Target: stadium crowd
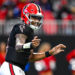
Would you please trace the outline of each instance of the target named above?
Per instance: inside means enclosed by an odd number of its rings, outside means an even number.
[[[42,28],[44,33],[48,35],[50,35],[61,34],[61,33],[65,35],[65,34],[70,35],[74,34],[75,30],[75,25],[74,27],[75,21],[74,23],[75,19],[75,9],[74,0],[69,1],[71,0],[3,0],[1,1],[0,2],[0,23],[4,21],[4,20],[8,20],[20,18],[21,12],[22,7],[30,2],[33,2],[41,6],[43,10],[44,18],[44,22]]]

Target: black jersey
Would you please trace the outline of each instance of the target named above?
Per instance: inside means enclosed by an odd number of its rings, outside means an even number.
[[[29,27],[22,24],[18,24],[14,26],[10,34],[8,41],[8,45],[6,57],[6,61],[7,61],[22,68],[24,69],[25,66],[28,61],[30,54],[30,50],[25,50],[22,52],[18,52],[15,50],[16,40],[16,35],[19,34],[23,34],[27,36],[28,37],[26,41],[27,44],[27,42],[31,42],[31,41],[33,38],[33,34],[34,36],[33,30]]]

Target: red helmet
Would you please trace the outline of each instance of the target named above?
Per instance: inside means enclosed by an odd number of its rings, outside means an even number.
[[[37,17],[38,19],[39,17],[42,18],[43,17],[42,8],[41,10],[40,6],[33,3],[30,3],[25,6],[24,7],[22,10],[21,15],[21,19],[26,23],[24,24],[30,25],[31,21],[30,17],[33,16]],[[40,22],[43,22],[41,20],[43,19],[41,19]]]

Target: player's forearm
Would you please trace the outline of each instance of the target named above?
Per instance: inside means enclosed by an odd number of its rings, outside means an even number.
[[[34,61],[38,61],[43,59],[46,58],[46,52],[42,53],[33,53],[31,56],[29,61],[34,62]],[[50,51],[50,57],[52,55],[52,51]]]
[[[45,58],[45,53],[33,53],[30,57],[29,61],[32,62],[41,60]]]
[[[16,45],[15,50],[16,48],[16,51],[24,50],[31,49],[33,48],[31,44],[31,42],[27,43],[26,43],[22,45],[18,44],[20,45]]]

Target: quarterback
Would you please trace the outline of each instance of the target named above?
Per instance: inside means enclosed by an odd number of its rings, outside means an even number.
[[[0,75],[26,75],[24,71],[24,68],[27,63],[27,62],[31,62],[43,59],[44,58],[49,57],[49,56],[57,54],[64,51],[62,48],[66,48],[66,46],[62,44],[60,44],[54,47],[50,50],[46,52],[40,53],[34,53],[33,49],[34,51],[34,47],[35,49],[38,45],[39,47],[40,41],[40,40],[36,35],[34,38],[34,31],[40,28],[43,22],[43,18],[42,9],[40,8],[41,7],[33,3],[29,3],[31,4],[27,4],[26,7],[25,5],[21,13],[21,17],[22,23],[14,25],[14,26],[10,34],[8,41],[7,48],[7,52],[5,61],[2,65],[0,69]],[[36,56],[40,56],[40,58],[36,58]]]

